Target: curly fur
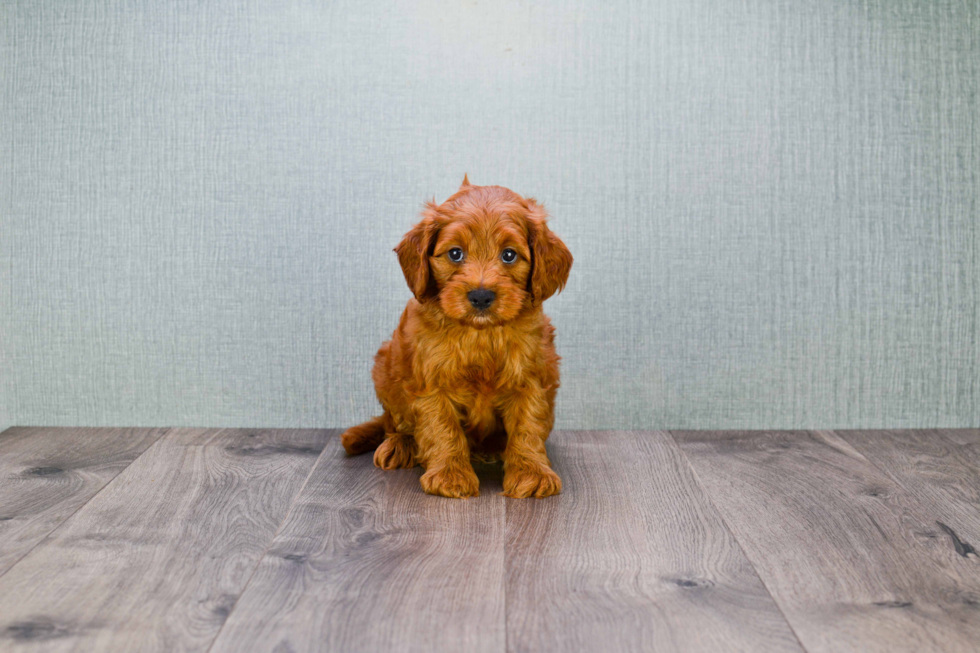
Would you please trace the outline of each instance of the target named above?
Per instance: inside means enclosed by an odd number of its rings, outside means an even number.
[[[479,484],[470,458],[500,457],[504,466],[504,494],[513,497],[544,497],[561,492],[561,483],[546,454],[545,443],[553,426],[555,394],[559,386],[559,359],[554,346],[554,329],[542,309],[542,302],[565,286],[573,260],[568,248],[548,229],[544,207],[500,186],[474,186],[465,177],[461,189],[442,204],[426,203],[421,220],[394,249],[414,298],[409,301],[393,335],[376,354],[372,377],[384,414],[346,431],[341,438],[347,452],[353,455],[375,450],[374,463],[385,470],[423,465],[422,486],[427,493],[451,497],[478,496]],[[478,310],[469,302],[468,292],[482,287],[496,295],[488,310]],[[506,247],[517,251],[517,260],[507,265],[500,257]],[[462,248],[466,259],[454,263],[447,255],[452,248]]]

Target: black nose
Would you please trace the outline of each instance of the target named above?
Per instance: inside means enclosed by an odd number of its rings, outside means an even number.
[[[495,293],[492,291],[485,288],[479,288],[468,293],[468,298],[473,307],[479,310],[485,310],[491,305],[495,298]]]

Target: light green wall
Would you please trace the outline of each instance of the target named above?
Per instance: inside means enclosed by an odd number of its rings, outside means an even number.
[[[980,10],[977,3],[925,0],[665,0],[661,2],[327,2],[97,2],[6,2],[0,12],[0,330],[0,421],[17,424],[327,426],[347,425],[377,412],[369,375],[371,357],[409,296],[391,249],[412,223],[424,198],[446,198],[467,171],[476,184],[502,184],[544,201],[577,260],[566,292],[545,305],[556,323],[564,364],[557,425],[564,428],[633,427],[742,428],[918,426],[980,426],[980,96]]]

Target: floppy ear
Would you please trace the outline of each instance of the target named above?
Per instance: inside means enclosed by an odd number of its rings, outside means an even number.
[[[428,202],[423,213],[423,219],[408,232],[394,250],[397,255],[404,275],[408,285],[417,299],[421,301],[432,294],[435,289],[431,277],[428,259],[435,245],[436,237],[441,226],[438,220],[434,203]]]
[[[545,210],[533,200],[528,200],[530,208],[528,219],[529,232],[528,237],[532,258],[532,269],[529,281],[529,289],[535,303],[541,303],[554,294],[561,291],[566,284],[573,261],[572,255],[563,242],[547,227]]]

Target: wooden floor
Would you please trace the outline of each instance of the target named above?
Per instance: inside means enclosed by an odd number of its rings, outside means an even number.
[[[11,428],[0,435],[0,651],[529,651],[979,651],[980,641],[980,430],[808,432],[556,432],[548,442],[554,465],[564,481],[563,495],[543,500],[504,499],[499,467],[479,468],[482,495],[466,501],[424,496],[418,482],[421,469],[384,472],[373,467],[370,456],[345,458],[335,430],[83,429]]]

